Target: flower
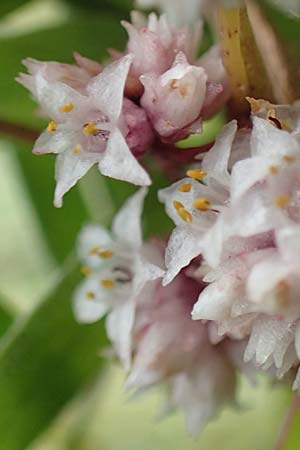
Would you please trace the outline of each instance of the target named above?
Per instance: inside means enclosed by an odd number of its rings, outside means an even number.
[[[141,105],[148,114],[155,129],[163,139],[172,139],[176,141],[190,134],[190,130],[195,122],[199,119],[206,96],[206,92],[207,76],[203,68],[190,65],[183,53],[178,53],[171,69],[159,76],[154,73],[144,74],[140,79],[144,87],[144,93],[141,99]]]
[[[97,76],[92,78],[86,87],[86,96],[61,81],[51,82],[48,78],[43,67],[31,76],[32,92],[38,100],[42,109],[50,116],[51,120],[45,132],[39,137],[34,146],[33,152],[37,154],[52,153],[57,154],[55,176],[57,181],[54,204],[59,207],[62,205],[62,196],[83,177],[94,164],[98,164],[99,169],[102,174],[139,185],[150,185],[150,178],[134,157],[126,141],[127,133],[131,141],[132,125],[129,129],[126,123],[126,117],[132,117],[128,113],[128,105],[125,106],[125,118],[122,114],[124,85],[133,59],[128,55],[108,66]],[[147,134],[151,133],[150,128],[144,117],[141,125]],[[134,149],[139,145],[134,141]],[[137,109],[132,106],[131,111]]]
[[[133,61],[131,69],[131,74],[138,79],[142,75],[149,73],[154,73],[159,75],[170,69],[176,55],[181,51],[184,53],[189,61],[195,60],[202,32],[202,27],[201,23],[197,23],[192,27],[178,30],[170,25],[167,19],[164,15],[157,17],[155,13],[150,14],[148,20],[141,13],[133,12],[131,16],[132,24],[123,20],[122,24],[128,33],[129,37],[127,48],[128,53],[133,55]]]
[[[170,187],[159,191],[159,198],[165,205],[167,213],[175,223],[176,227],[170,238],[166,252],[166,263],[167,271],[164,283],[170,282],[179,272],[182,268],[188,265],[191,261],[202,253],[206,236],[215,224],[220,212],[225,210],[229,195],[230,177],[228,171],[229,158],[237,129],[237,123],[233,121],[226,126],[213,147],[204,158],[201,167],[192,168],[186,173],[189,177],[177,182]],[[217,238],[216,233],[213,238]]]
[[[193,322],[190,315],[192,306],[199,292],[203,287],[182,272],[174,281],[164,288],[158,283],[150,301],[148,299],[140,301],[137,307],[133,337],[134,356],[131,370],[126,383],[127,388],[142,391],[147,387],[162,384],[167,387],[167,401],[164,409],[167,413],[170,409],[177,408],[182,409],[186,417],[187,429],[193,434],[197,434],[211,417],[226,403],[233,403],[236,385],[235,370],[223,345],[212,345],[209,340],[208,329],[205,323]],[[140,297],[143,298],[143,290]]]
[[[77,64],[67,64],[55,62],[49,62],[39,61],[32,58],[27,58],[22,61],[23,65],[27,68],[29,74],[20,73],[17,81],[29,89],[35,98],[38,99],[38,96],[35,77],[42,71],[44,76],[50,83],[60,82],[66,84],[72,88],[81,92],[84,93],[87,85],[90,81],[92,77],[98,75],[102,70],[102,66],[97,62],[84,57],[78,53],[74,53],[74,57]]]
[[[74,312],[78,321],[88,323],[97,321],[108,313],[106,324],[108,335],[113,343],[114,349],[120,358],[125,368],[129,369],[132,349],[131,344],[132,328],[134,323],[136,306],[141,291],[147,283],[163,276],[164,272],[160,267],[161,259],[160,254],[153,245],[148,247],[142,243],[141,218],[143,202],[147,191],[142,188],[127,201],[114,219],[111,233],[99,226],[93,225],[86,226],[79,235],[78,242],[78,254],[84,266],[83,271],[87,276],[74,293]]]

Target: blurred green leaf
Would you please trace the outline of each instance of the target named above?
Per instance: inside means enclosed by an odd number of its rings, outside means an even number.
[[[121,17],[106,12],[99,15],[86,14],[79,17],[71,17],[69,22],[61,26],[41,31],[15,38],[0,39],[0,59],[5,62],[5,70],[0,70],[0,118],[23,124],[38,126],[43,126],[45,122],[33,114],[37,106],[31,99],[28,91],[18,84],[14,79],[23,69],[21,62],[25,57],[31,57],[42,60],[56,60],[62,62],[72,62],[72,55],[74,51],[78,51],[84,55],[100,61],[107,56],[107,48],[116,48],[121,49],[125,42],[126,34],[119,22]]]
[[[45,429],[71,398],[79,392],[83,387],[92,382],[98,373],[102,363],[98,355],[100,348],[106,343],[102,323],[86,326],[80,325],[75,322],[71,309],[71,302],[72,292],[79,279],[79,272],[77,268],[68,270],[65,276],[61,276],[55,289],[27,319],[18,323],[2,342],[0,349],[0,412],[1,416],[0,425],[0,450],[22,450]]]
[[[11,12],[15,9],[19,7],[28,2],[28,0],[1,0],[0,5],[0,16],[2,16]]]
[[[68,4],[69,3],[78,7],[78,6],[84,9],[101,9],[118,10],[124,13],[129,11],[129,10],[133,8],[133,0],[89,0],[89,3],[85,0],[66,0]]]
[[[13,323],[13,319],[14,319],[11,313],[5,308],[4,303],[6,302],[0,300],[0,337],[2,337],[6,332],[9,328],[12,323]]]

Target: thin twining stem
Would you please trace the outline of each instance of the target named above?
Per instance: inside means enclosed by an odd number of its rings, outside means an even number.
[[[287,441],[289,433],[291,429],[295,416],[299,410],[300,408],[300,397],[296,394],[295,394],[292,400],[288,410],[284,418],[280,429],[278,435],[275,446],[274,446],[273,450],[283,450],[284,447]]]
[[[16,124],[6,121],[0,120],[0,134],[6,135],[10,137],[21,139],[23,140],[31,143],[35,141],[38,137],[40,133],[39,131],[20,125]]]

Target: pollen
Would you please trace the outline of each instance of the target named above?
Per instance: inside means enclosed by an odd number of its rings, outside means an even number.
[[[81,150],[81,146],[82,145],[78,144],[74,146],[72,151],[74,152],[72,153],[76,155],[79,154]]]
[[[202,197],[204,198],[197,198],[194,202],[194,207],[199,210],[202,211],[206,211],[211,207],[211,203],[208,198]]]
[[[290,155],[284,155],[282,159],[287,163],[291,163],[295,162],[295,157]]]
[[[99,251],[98,253],[99,257],[104,258],[102,259],[107,259],[112,258],[113,254],[113,252],[109,250],[102,250],[104,251]]]
[[[91,248],[89,252],[89,254],[93,255],[98,254],[99,250],[99,248],[100,247],[96,246],[92,248]]]
[[[290,199],[289,195],[283,194],[278,196],[274,199],[274,203],[277,207],[282,208],[286,206],[289,203]]]
[[[93,270],[89,267],[82,267],[81,269],[81,273],[85,276],[87,276],[91,275],[92,271]]]
[[[182,220],[188,223],[191,223],[193,219],[192,215],[188,210],[183,207],[182,207],[177,210],[178,215],[180,216]]]
[[[74,108],[74,107],[73,103],[68,103],[64,105],[60,108],[60,112],[62,113],[66,113],[71,112]]]
[[[183,208],[184,210],[184,205],[180,202],[175,200],[174,202],[173,200],[173,205],[174,207],[177,211]]]
[[[109,289],[113,289],[115,286],[115,282],[111,279],[101,279],[101,284],[104,288]]]
[[[275,175],[277,174],[279,170],[277,166],[273,165],[272,164],[269,168],[269,171],[271,175]]]
[[[94,300],[95,298],[95,293],[91,291],[87,291],[89,292],[86,292],[86,296],[87,300]]]
[[[207,172],[201,169],[190,169],[192,170],[188,170],[186,173],[187,176],[193,179],[200,181],[207,176]]]
[[[57,123],[54,121],[50,121],[48,125],[47,130],[50,132],[55,132],[57,128]]]
[[[90,122],[83,126],[83,132],[87,135],[95,136],[97,135],[99,131],[93,122]]]
[[[190,192],[192,186],[191,183],[186,183],[182,184],[182,185],[178,187],[178,191],[180,192],[184,192],[185,193]]]

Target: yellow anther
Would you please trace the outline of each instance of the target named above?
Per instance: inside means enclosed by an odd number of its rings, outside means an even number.
[[[99,248],[100,247],[96,246],[92,248],[91,248],[89,252],[89,254],[93,255],[98,254],[99,250]]]
[[[68,103],[64,105],[60,108],[60,112],[62,113],[66,113],[71,112],[74,108],[74,107],[73,103]]]
[[[83,130],[86,135],[90,135],[95,136],[97,135],[99,131],[93,122],[90,122],[85,125],[84,124]]]
[[[173,200],[173,205],[174,207],[177,211],[182,208],[184,208],[184,205],[180,202],[175,200],[174,202]]]
[[[207,176],[207,172],[201,169],[190,169],[192,170],[188,170],[186,173],[187,176],[196,180],[200,181]]]
[[[101,284],[104,288],[109,289],[113,289],[115,286],[115,282],[111,279],[102,279],[101,282]]]
[[[81,269],[81,273],[86,276],[87,276],[91,275],[92,271],[93,270],[89,267],[82,267]]]
[[[89,300],[94,300],[95,298],[95,293],[91,291],[87,291],[89,292],[86,292],[86,298]]]
[[[271,175],[275,175],[277,174],[279,170],[277,166],[273,165],[272,164],[269,168],[269,171]]]
[[[190,192],[192,184],[191,186],[191,183],[185,183],[178,187],[178,191],[180,192],[184,192],[185,193]]]
[[[79,154],[81,150],[81,146],[82,145],[78,144],[74,146],[73,150],[73,154],[77,155],[78,154]]]
[[[177,210],[178,215],[182,218],[181,219],[188,223],[191,223],[193,219],[192,214],[187,210],[183,207],[182,207]]]
[[[274,203],[277,207],[282,208],[286,206],[289,203],[290,199],[289,195],[283,194],[278,196],[274,199]]]
[[[290,155],[284,155],[282,159],[287,163],[291,163],[295,162],[295,157]]]
[[[194,202],[194,207],[199,210],[202,211],[206,211],[211,207],[211,203],[208,198],[202,197],[204,198],[197,198]]]
[[[112,257],[113,256],[113,252],[109,250],[102,250],[104,251],[99,251],[98,254],[101,258],[108,259]]]
[[[50,132],[55,132],[57,128],[57,123],[54,121],[50,121],[48,125],[47,130]]]

